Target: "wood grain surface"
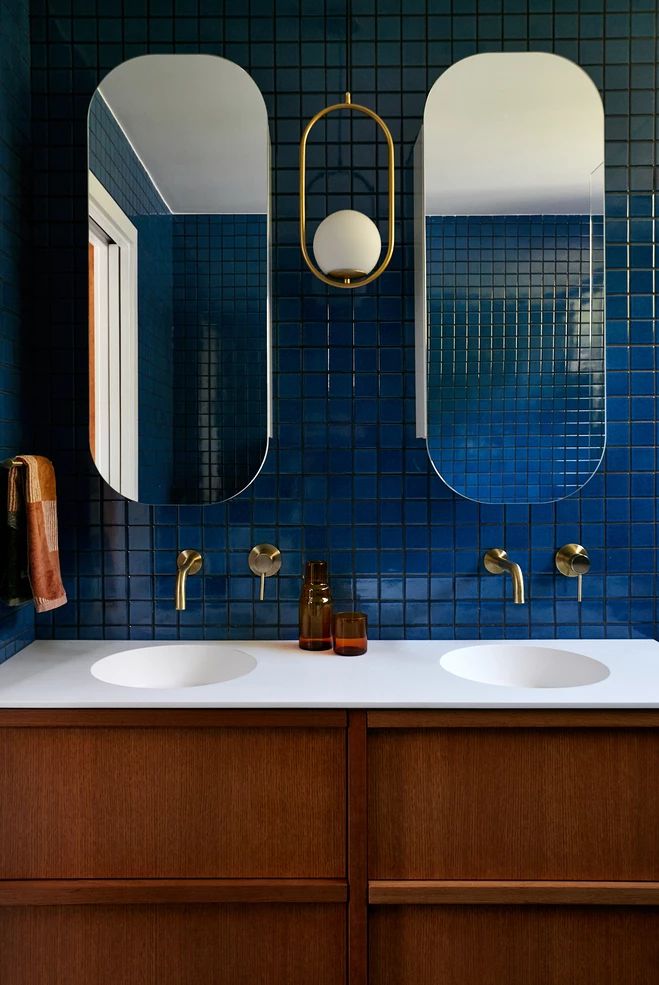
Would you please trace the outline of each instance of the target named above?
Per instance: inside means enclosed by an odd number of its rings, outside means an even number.
[[[348,741],[348,871],[349,887],[348,928],[348,985],[367,985],[368,979],[367,957],[368,923],[368,892],[367,847],[368,824],[367,807],[367,747],[366,712],[352,710],[349,714]]]
[[[369,734],[369,878],[379,879],[628,880],[659,881],[659,729],[522,728],[518,729],[427,728],[375,730]]]
[[[21,708],[15,709],[2,708],[0,712],[0,727],[42,728],[46,726],[61,727],[158,727],[162,728],[257,727],[345,728],[347,724],[347,714],[344,710],[271,709],[159,708]]]
[[[370,985],[656,985],[659,980],[659,916],[657,910],[639,907],[483,906],[386,906],[373,909],[370,927]]]
[[[378,905],[423,904],[477,904],[502,903],[519,905],[534,904],[613,905],[630,905],[659,906],[659,882],[639,882],[511,881],[477,880],[441,881],[416,880],[412,881],[370,881],[369,886],[369,903]]]
[[[345,730],[335,728],[167,727],[0,728],[0,878],[8,879],[121,878],[346,878],[346,771]]]
[[[0,907],[9,906],[108,904],[160,903],[315,902],[346,902],[348,897],[347,882],[343,880],[255,879],[250,880],[178,879],[54,880],[0,880]]]
[[[393,728],[517,728],[523,727],[546,728],[566,727],[607,728],[659,728],[659,710],[625,709],[578,709],[420,709],[416,710],[386,709],[368,711],[368,727],[372,729]]]
[[[249,904],[245,905],[68,906],[7,907],[0,912],[0,981],[5,985],[343,985],[345,978],[345,908],[340,905]]]

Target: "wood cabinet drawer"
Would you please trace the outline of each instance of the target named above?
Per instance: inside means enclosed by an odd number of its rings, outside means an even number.
[[[633,907],[548,906],[442,906],[386,906],[373,910],[370,928],[370,985],[567,985],[656,985],[659,962],[659,911],[655,908]]]
[[[0,909],[0,981],[9,985],[205,985],[343,985],[345,978],[345,911],[343,905],[162,905],[148,906],[61,906],[7,907]]]
[[[346,869],[345,792],[346,760],[345,730],[340,727],[119,727],[0,728],[0,879],[218,877],[237,878],[344,877]]]
[[[650,728],[469,728],[377,728],[369,733],[369,878],[374,879],[488,879],[659,880],[659,730]]]

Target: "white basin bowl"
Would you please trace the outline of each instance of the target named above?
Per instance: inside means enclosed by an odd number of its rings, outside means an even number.
[[[175,643],[143,647],[118,652],[94,662],[90,673],[99,680],[111,684],[129,687],[163,689],[184,688],[224,682],[244,676],[255,669],[257,662],[255,658],[242,650],[221,644],[192,643],[184,644]]]
[[[609,676],[609,669],[599,661],[576,652],[552,647],[528,645],[484,644],[450,650],[440,660],[440,665],[453,675],[477,682],[509,687],[532,688],[556,688],[575,687],[595,684]]]

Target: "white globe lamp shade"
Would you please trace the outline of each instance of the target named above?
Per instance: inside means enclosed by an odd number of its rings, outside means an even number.
[[[321,271],[327,276],[343,280],[354,279],[368,275],[375,267],[379,259],[382,247],[380,234],[376,225],[369,217],[357,211],[345,209],[335,212],[326,217],[317,228],[313,241],[313,250],[316,261]]]

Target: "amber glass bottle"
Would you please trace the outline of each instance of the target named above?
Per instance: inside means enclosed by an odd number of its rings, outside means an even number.
[[[331,592],[328,582],[327,563],[323,561],[311,561],[306,564],[305,576],[300,598],[299,615],[299,647],[305,650],[326,650],[332,648],[332,601]]]

